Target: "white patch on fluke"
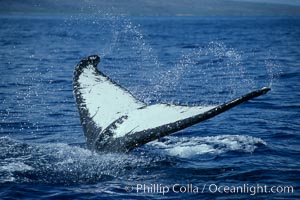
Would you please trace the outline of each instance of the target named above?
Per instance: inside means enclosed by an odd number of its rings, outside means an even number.
[[[134,110],[143,106],[145,106],[145,104],[137,100],[128,92],[118,87],[113,83],[106,77],[96,73],[92,65],[85,67],[82,73],[79,77],[80,88],[79,90],[83,99],[85,106],[93,120],[98,126],[104,129],[110,125],[114,121],[130,111]]]
[[[118,125],[116,130],[113,132],[116,134],[115,137],[121,137],[128,133],[132,131],[135,132],[140,132],[144,130],[155,128],[165,125],[169,124],[185,119],[204,113],[211,109],[215,106],[210,106],[204,107],[200,106],[194,107],[183,106],[179,106],[163,104],[157,104],[155,105],[148,106],[142,109],[133,110],[127,114],[128,118],[123,123]]]

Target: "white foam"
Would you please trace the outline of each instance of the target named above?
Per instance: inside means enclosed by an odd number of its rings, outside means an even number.
[[[7,165],[0,166],[0,171],[16,172],[20,172],[32,170],[34,169],[30,166],[25,164],[26,163],[20,162],[16,162],[12,163],[7,163]]]
[[[262,139],[244,135],[219,135],[221,136],[201,137],[167,137],[168,140],[163,142],[153,142],[150,144],[154,147],[164,151],[169,155],[174,156],[185,158],[191,157],[204,154],[211,154],[216,155],[224,153],[231,151],[239,151],[248,153],[252,153],[256,149],[258,144],[267,145]]]

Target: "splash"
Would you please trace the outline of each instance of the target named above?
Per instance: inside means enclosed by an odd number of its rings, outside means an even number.
[[[272,84],[275,79],[274,70],[277,66],[268,57],[263,67],[266,68],[266,74],[261,74],[254,72],[256,66],[249,65],[249,60],[254,64],[253,57],[247,57],[246,53],[226,45],[225,43],[212,41],[203,46],[195,44],[193,48],[183,48],[173,47],[182,52],[182,56],[171,58],[175,61],[170,64],[160,60],[157,51],[151,47],[147,33],[143,32],[143,28],[140,24],[133,22],[130,18],[123,16],[115,16],[103,11],[93,10],[90,15],[79,14],[78,16],[73,16],[64,22],[69,32],[75,32],[74,27],[82,26],[85,27],[92,27],[93,33],[84,30],[76,33],[81,37],[86,38],[83,43],[91,43],[95,46],[86,49],[86,54],[92,54],[96,53],[100,55],[102,59],[99,67],[102,71],[121,85],[127,88],[138,98],[149,104],[160,102],[196,105],[219,104],[253,90]],[[263,83],[257,81],[257,76],[268,76],[267,80]],[[73,43],[75,38],[69,37]],[[259,62],[256,67],[262,67]],[[80,48],[87,45],[82,44]],[[88,9],[94,8],[91,5]]]
[[[261,74],[260,70],[256,70],[253,64],[249,65],[249,57],[243,52],[228,46],[221,42],[209,42],[204,46],[195,45],[195,48],[181,48],[177,50],[182,51],[182,56],[178,58],[174,58],[175,64],[164,63],[159,60],[156,51],[149,45],[140,25],[136,25],[129,19],[125,17],[119,17],[116,28],[113,32],[118,33],[118,39],[113,41],[114,50],[108,55],[105,56],[102,65],[112,67],[109,69],[104,67],[103,71],[119,83],[127,88],[138,98],[149,104],[160,102],[188,104],[189,105],[198,105],[219,104],[234,98],[250,91],[269,85],[275,80],[274,69],[279,67],[277,66],[267,58],[263,67],[266,68],[265,74]],[[258,81],[256,76],[268,76],[264,82]],[[261,67],[260,62],[256,66]],[[251,60],[251,64],[256,62]]]
[[[235,50],[227,47],[222,43],[211,42],[207,46],[185,51],[182,51],[182,56],[175,66],[170,68],[168,71],[162,73],[156,84],[163,86],[160,91],[154,91],[160,93],[161,95],[167,92],[172,93],[178,92],[177,93],[183,94],[185,99],[192,99],[196,105],[200,100],[202,104],[209,104],[220,103],[232,98],[244,92],[244,93],[254,88],[254,81],[248,76],[247,71],[242,64],[241,54]],[[191,101],[186,103],[191,104]]]
[[[276,82],[278,78],[279,78],[282,73],[282,67],[277,63],[276,59],[277,58],[270,55],[268,55],[267,59],[265,61],[265,65],[267,73],[269,85],[270,89],[272,87],[274,82]]]
[[[105,180],[110,180],[123,175],[124,176],[129,169],[131,175],[140,167],[148,167],[157,162],[165,160],[160,157],[148,157],[147,155],[121,154],[96,154],[86,149],[76,146],[71,146],[63,143],[41,144],[26,144],[12,139],[8,137],[0,137],[0,145],[1,159],[0,164],[0,183],[9,182],[43,183],[46,184],[65,184],[94,183]]]
[[[120,177],[126,177],[129,173],[131,178],[138,174],[140,170],[163,165],[172,162],[169,156],[173,157],[186,158],[202,157],[208,155],[218,155],[230,152],[237,152],[252,153],[259,145],[267,145],[264,141],[259,138],[249,136],[235,135],[221,135],[212,137],[167,137],[160,141],[152,142],[145,146],[151,146],[150,155],[145,154],[144,147],[130,154],[111,153],[105,154],[96,154],[86,149],[61,143],[43,144],[27,144],[12,139],[8,137],[0,137],[0,143],[1,145],[0,150],[1,154],[0,169],[1,176],[0,183],[12,182],[54,184],[59,184],[68,185],[84,183],[94,183],[111,180]]]

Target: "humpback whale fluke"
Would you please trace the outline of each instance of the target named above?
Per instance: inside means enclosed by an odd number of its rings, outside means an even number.
[[[116,83],[97,69],[100,58],[96,55],[92,55],[80,61],[76,67],[74,72],[73,83],[73,91],[80,116],[80,120],[87,140],[87,145],[89,149],[99,152],[116,152],[120,151],[125,152],[129,151],[144,144],[188,127],[215,116],[232,108],[248,100],[259,96],[268,92],[270,88],[265,87],[259,90],[251,92],[241,97],[220,105],[214,106],[183,106],[167,104],[163,104],[147,105],[143,102],[137,99],[127,90]]]

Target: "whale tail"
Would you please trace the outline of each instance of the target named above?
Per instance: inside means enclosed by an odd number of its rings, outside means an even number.
[[[87,140],[87,145],[89,149],[99,152],[107,151],[112,152],[118,152],[119,151],[126,152],[154,140],[168,135],[172,133],[183,129],[215,116],[232,108],[246,101],[259,96],[268,92],[271,89],[266,87],[256,91],[251,92],[238,98],[223,104],[214,106],[185,106],[166,104],[147,105],[143,102],[137,99],[127,90],[116,83],[97,69],[100,59],[97,55],[93,55],[86,58],[79,62],[74,71],[73,84],[73,91],[80,116],[80,120]]]

